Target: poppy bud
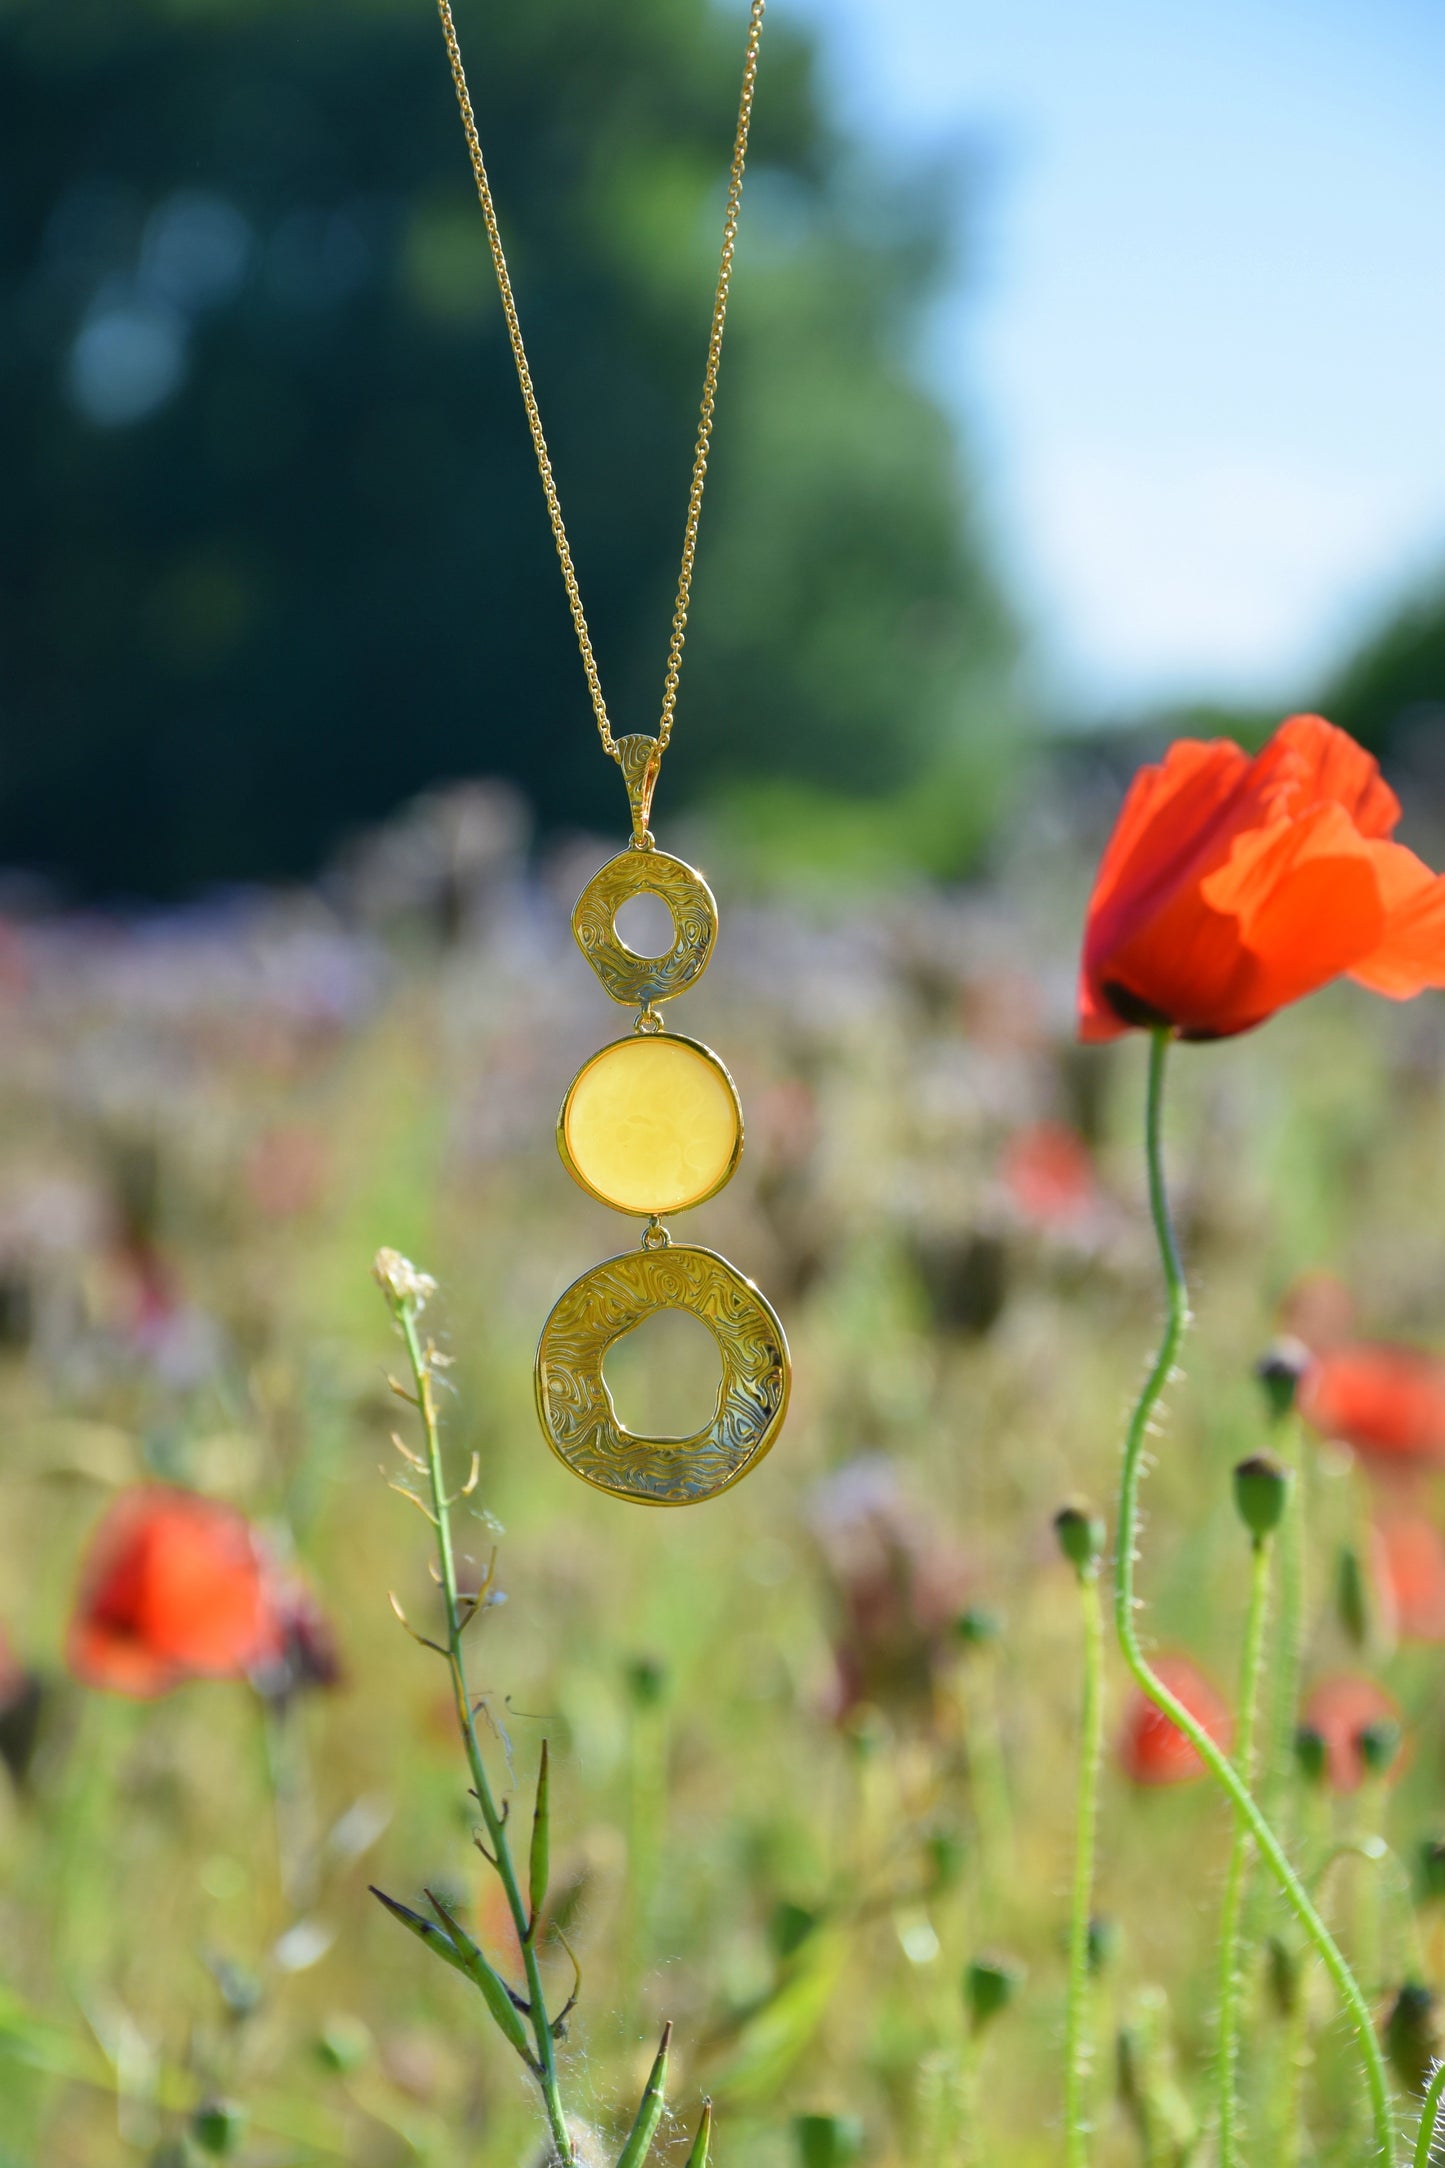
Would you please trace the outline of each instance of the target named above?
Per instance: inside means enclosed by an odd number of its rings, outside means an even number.
[[[964,1975],[964,1993],[973,2032],[980,2033],[1014,1998],[1023,1980],[1019,1968],[1007,1959],[978,1959],[969,1964]]]
[[[1295,1734],[1294,1750],[1297,1767],[1307,1783],[1318,1784],[1324,1777],[1327,1759],[1326,1743],[1322,1735],[1312,1727],[1302,1725]]]
[[[630,1661],[626,1668],[627,1685],[634,1704],[639,1710],[657,1707],[665,1697],[668,1684],[667,1670],[660,1660],[652,1657],[639,1657]]]
[[[774,1906],[769,1923],[769,1940],[778,1959],[785,1960],[795,1954],[818,1924],[819,1913],[785,1898]]]
[[[1424,1897],[1429,1899],[1438,1900],[1445,1896],[1445,1840],[1434,1839],[1423,1842],[1419,1855]]]
[[[1299,1952],[1283,1939],[1277,1936],[1270,1938],[1266,1946],[1267,1976],[1271,1998],[1280,2017],[1288,2017],[1297,2009],[1301,1984],[1301,1966]]]
[[[1062,1508],[1055,1516],[1053,1525],[1061,1553],[1082,1578],[1092,1579],[1096,1574],[1106,1538],[1104,1519],[1076,1502]]]
[[[1283,1514],[1288,1494],[1289,1480],[1287,1472],[1269,1455],[1255,1455],[1237,1464],[1233,1473],[1235,1505],[1240,1518],[1256,1542],[1262,1542],[1277,1529]]]
[[[1359,1729],[1356,1740],[1359,1756],[1367,1775],[1378,1776],[1386,1774],[1399,1752],[1402,1741],[1401,1726],[1388,1717],[1383,1717]]]
[[[1336,1601],[1338,1613],[1343,1630],[1355,1647],[1362,1648],[1369,1638],[1370,1606],[1366,1579],[1358,1552],[1351,1545],[1342,1545],[1338,1554],[1336,1569]]]
[[[371,2053],[372,2038],[361,2018],[342,2012],[329,2018],[315,2041],[315,2053],[325,2069],[340,2075],[349,2075],[362,2067]]]
[[[234,2153],[244,2132],[245,2124],[244,2111],[234,2103],[212,2099],[197,2109],[192,2122],[192,2136],[203,2151],[213,2156],[225,2157]]]
[[[1435,2012],[1436,1998],[1430,1989],[1417,1981],[1407,1980],[1401,1987],[1385,2021],[1383,2040],[1391,2063],[1406,2088],[1417,2095],[1424,2090],[1438,2053],[1439,2035]]]
[[[1108,1917],[1092,1916],[1088,1922],[1087,1935],[1087,1961],[1090,1974],[1096,1977],[1103,1972],[1116,1954],[1120,1939],[1117,1923]]]
[[[1002,1624],[996,1613],[982,1606],[974,1605],[965,1609],[954,1621],[954,1631],[958,1640],[967,1647],[983,1647],[997,1640],[1002,1633]]]
[[[1310,1352],[1299,1339],[1287,1338],[1275,1343],[1256,1363],[1254,1374],[1262,1388],[1270,1418],[1276,1423],[1282,1421],[1293,1409],[1299,1383],[1311,1359]]]
[[[952,1827],[940,1826],[930,1832],[925,1841],[925,1851],[931,1870],[931,1888],[940,1891],[955,1886],[962,1872],[967,1858],[966,1843],[961,1832]]]
[[[795,2117],[794,2126],[800,2168],[845,2168],[858,2159],[862,2149],[863,2131],[861,2122],[855,2117],[824,2114],[808,2114]]]

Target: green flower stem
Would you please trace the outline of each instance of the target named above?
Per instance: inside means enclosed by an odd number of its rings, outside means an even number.
[[[446,1628],[445,1656],[451,1678],[456,1710],[475,1793],[522,1954],[530,2006],[529,2023],[535,2045],[534,2070],[542,2097],[555,2156],[560,2168],[575,2168],[575,2154],[561,2099],[554,2042],[529,1913],[509,1845],[505,1818],[497,1806],[480,1746],[463,1652],[464,1617],[459,1595],[449,1514],[451,1502],[445,1484],[430,1351],[423,1349],[418,1332],[418,1301],[390,1296],[407,1350],[425,1439],[427,1473],[434,1521]]]
[[[1168,1293],[1165,1331],[1128,1426],[1121,1470],[1114,1595],[1116,1633],[1124,1659],[1140,1688],[1193,1745],[1212,1777],[1228,1796],[1325,1967],[1356,2029],[1367,2081],[1374,2132],[1373,2160],[1381,2165],[1394,2163],[1390,2098],[1383,2059],[1365,1999],[1350,1968],[1243,1779],[1206,1730],[1154,1672],[1140,1644],[1136,1622],[1135,1556],[1139,1535],[1139,1490],[1145,1446],[1161,1396],[1175,1368],[1188,1320],[1187,1288],[1168,1206],[1162,1155],[1163,1088],[1171,1030],[1161,1025],[1152,1032],[1146,1119],[1146,1152],[1151,1210]]]
[[[1083,1695],[1081,1712],[1075,1857],[1069,1953],[1069,1974],[1066,2022],[1065,2115],[1067,2168],[1087,2168],[1091,2122],[1086,2095],[1092,2058],[1090,1944],[1095,1868],[1099,1774],[1102,1750],[1104,1699],[1104,1622],[1096,1562],[1078,1573],[1083,1625]]]
[[[1413,2168],[1431,2168],[1433,2146],[1442,2098],[1445,2093],[1445,2061],[1437,2065],[1431,2077],[1423,2104],[1421,2120],[1413,2157]]]
[[[1290,1477],[1284,1511],[1276,1541],[1279,1569],[1279,1601],[1271,1679],[1271,1710],[1263,1789],[1271,1816],[1278,1824],[1280,1808],[1290,1799],[1306,1617],[1306,1546],[1308,1513],[1307,1466],[1301,1453],[1301,1425],[1293,1411],[1280,1422],[1278,1458]]]
[[[1239,2009],[1242,1913],[1253,1849],[1251,1834],[1244,1820],[1237,1817],[1227,1873],[1221,1919],[1218,2042],[1219,2131],[1219,2168],[1240,2168],[1238,2111]],[[1251,1584],[1239,1686],[1235,1765],[1245,1786],[1252,1782],[1270,1586],[1271,1542],[1267,1536],[1253,1539]]]

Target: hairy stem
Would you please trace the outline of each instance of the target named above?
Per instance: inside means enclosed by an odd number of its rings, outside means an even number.
[[[458,1722],[493,1861],[505,1894],[525,1968],[535,2058],[534,2067],[545,2110],[556,2162],[563,2168],[574,2168],[575,2157],[560,2094],[553,2036],[530,1918],[510,1849],[505,1818],[497,1805],[481,1749],[463,1651],[464,1616],[459,1596],[450,1518],[451,1499],[446,1491],[430,1351],[423,1349],[418,1332],[418,1303],[405,1299],[392,1302],[409,1356],[425,1441],[427,1471],[447,1632],[445,1650]]]
[[[1372,2159],[1390,2165],[1394,2158],[1390,2100],[1383,2059],[1360,1986],[1242,1777],[1205,1729],[1155,1673],[1141,1645],[1136,1624],[1135,1557],[1139,1534],[1139,1491],[1145,1447],[1160,1399],[1174,1368],[1188,1321],[1187,1287],[1168,1206],[1162,1155],[1163,1086],[1171,1031],[1161,1025],[1152,1033],[1146,1119],[1146,1152],[1151,1210],[1167,1288],[1167,1314],[1163,1336],[1128,1426],[1121,1470],[1114,1594],[1116,1635],[1124,1658],[1141,1690],[1191,1742],[1216,1783],[1224,1790],[1333,1981],[1357,2033],[1367,2081],[1374,2135]]]
[[[1237,1816],[1227,1874],[1221,1919],[1218,2039],[1219,2168],[1240,2168],[1238,2113],[1239,2010],[1242,1911],[1254,1845],[1245,1819]],[[1253,1782],[1256,1733],[1269,1596],[1271,1545],[1267,1536],[1253,1540],[1251,1584],[1239,1686],[1235,1765],[1245,1786]]]
[[[1104,1627],[1097,1562],[1078,1574],[1083,1624],[1083,1693],[1081,1713],[1075,1856],[1069,1953],[1069,1975],[1066,2025],[1065,2114],[1067,2168],[1087,2168],[1091,2124],[1086,2095],[1092,2059],[1090,1941],[1095,1869],[1098,1788],[1103,1732]]]
[[[1442,2098],[1445,2093],[1445,2062],[1441,2062],[1433,2071],[1422,2107],[1422,2116],[1413,2157],[1413,2168],[1431,2168],[1434,2141]]]

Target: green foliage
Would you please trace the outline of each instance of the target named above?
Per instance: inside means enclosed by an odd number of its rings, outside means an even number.
[[[1322,710],[1364,744],[1385,757],[1411,746],[1418,751],[1439,743],[1445,711],[1445,591],[1437,587],[1407,602],[1362,644],[1327,687]],[[1439,755],[1429,763],[1434,772]]]
[[[440,776],[510,776],[551,826],[620,822],[621,789],[597,749],[433,11],[410,0],[94,0],[65,9],[19,0],[0,16],[0,134],[6,142],[8,214],[0,230],[0,292],[16,330],[3,361],[0,528],[12,627],[0,792],[0,859],[54,869],[88,887],[175,894],[201,881],[304,871],[345,831]],[[951,244],[934,175],[879,172],[828,121],[809,41],[784,19],[767,32],[676,744],[664,788],[669,809],[738,780],[755,798],[775,777],[879,811],[879,794],[914,793],[889,850],[957,863],[973,849],[1018,741],[1004,612],[980,552],[951,429],[909,364]],[[583,591],[618,729],[655,726],[740,63],[739,21],[696,0],[643,0],[622,10],[551,0],[546,7],[462,11],[461,31]]]

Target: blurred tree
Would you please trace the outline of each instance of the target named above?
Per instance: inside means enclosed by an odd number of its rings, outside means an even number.
[[[171,894],[208,880],[305,873],[342,832],[436,778],[492,772],[518,781],[548,823],[621,824],[621,786],[596,745],[434,16],[426,0],[11,0],[0,12],[0,130],[7,145],[0,276],[11,333],[0,350],[0,550],[11,617],[0,784],[0,855],[92,890]],[[669,796],[673,804],[737,775],[817,780],[865,799],[931,772],[973,775],[997,757],[1011,634],[971,524],[950,429],[910,365],[954,237],[927,176],[881,176],[825,120],[812,50],[795,27],[769,26]],[[461,14],[473,87],[570,530],[616,728],[655,728],[741,52],[741,15],[696,0],[552,1]],[[959,788],[958,849],[976,834],[981,798]]]
[[[1383,757],[1403,752],[1427,766],[1435,783],[1445,782],[1445,614],[1445,589],[1409,599],[1356,651],[1327,688],[1321,703],[1322,711]]]

